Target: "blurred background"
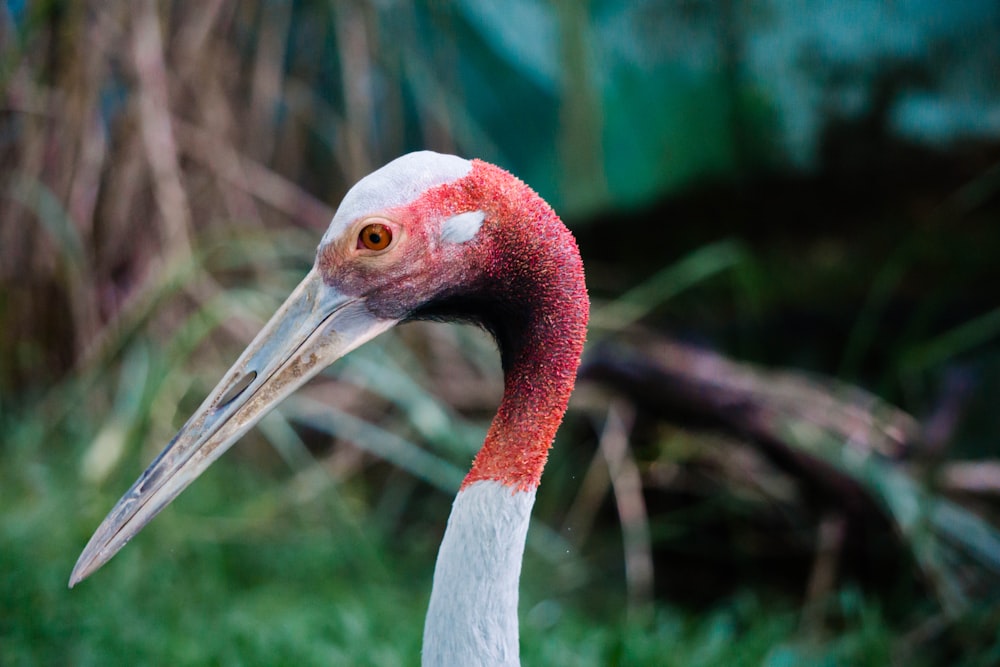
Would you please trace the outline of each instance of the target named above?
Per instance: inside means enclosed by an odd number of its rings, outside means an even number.
[[[541,0],[92,2],[6,0],[0,17],[0,665],[67,664],[416,664],[435,554],[453,496],[499,400],[502,374],[492,341],[468,326],[410,323],[344,358],[266,419],[99,573],[70,592],[65,585],[75,559],[103,516],[190,414],[312,263],[316,244],[344,192],[359,178],[403,152],[425,148],[489,160],[517,174],[553,204],[579,239],[593,302],[592,326],[578,388],[546,471],[528,540],[521,591],[522,660],[537,665],[1000,665],[1000,412],[1000,5],[990,0],[685,1]]]

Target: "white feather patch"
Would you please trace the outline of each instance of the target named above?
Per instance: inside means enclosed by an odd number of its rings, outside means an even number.
[[[474,238],[477,234],[482,224],[485,217],[485,212],[477,210],[463,213],[453,216],[444,222],[441,229],[441,237],[442,241],[450,243],[464,243]]]
[[[510,667],[519,665],[518,588],[523,554],[535,491],[519,491],[495,481],[476,481],[457,494],[439,552],[424,633],[422,660],[424,665],[439,667]]]

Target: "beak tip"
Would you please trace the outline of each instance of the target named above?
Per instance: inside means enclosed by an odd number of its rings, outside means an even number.
[[[109,558],[100,551],[93,549],[89,543],[76,562],[70,575],[68,586],[71,589],[81,582],[89,577],[106,562]]]
[[[72,589],[79,583],[88,577],[92,574],[92,568],[84,566],[83,558],[77,561],[77,562],[72,571],[68,583],[68,588]]]

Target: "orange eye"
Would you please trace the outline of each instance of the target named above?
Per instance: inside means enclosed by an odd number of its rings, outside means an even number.
[[[388,226],[380,223],[372,223],[367,225],[360,231],[356,248],[377,251],[383,250],[388,247],[392,239],[392,231]]]

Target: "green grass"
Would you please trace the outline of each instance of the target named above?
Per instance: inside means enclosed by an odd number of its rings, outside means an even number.
[[[369,534],[367,547],[359,550],[352,530],[328,519],[325,498],[273,517],[247,532],[224,530],[215,538],[213,527],[228,520],[192,513],[191,506],[231,496],[238,504],[255,489],[281,483],[243,467],[226,463],[197,483],[182,502],[165,513],[97,575],[70,591],[65,584],[74,559],[113,494],[99,493],[93,498],[67,465],[57,466],[4,456],[0,500],[5,508],[0,525],[0,596],[4,601],[0,622],[0,649],[5,665],[204,664],[331,664],[384,665],[417,664],[433,551],[391,542],[388,535]],[[848,622],[847,632],[835,642],[812,644],[799,635],[795,609],[771,609],[749,597],[701,616],[660,607],[649,625],[625,625],[615,605],[608,602],[592,614],[573,609],[574,599],[552,601],[537,583],[523,593],[523,647],[525,664],[591,665],[885,664],[893,634],[867,601]],[[529,560],[526,581],[544,581],[543,564]],[[597,595],[614,598],[606,589]]]
[[[51,398],[4,411],[0,450],[0,651],[4,665],[67,664],[275,665],[296,664],[408,665],[418,663],[423,619],[437,543],[450,499],[426,486],[402,523],[381,522],[378,487],[354,477],[336,485],[325,479],[318,492],[302,493],[317,474],[315,465],[296,473],[283,466],[260,466],[256,459],[270,449],[263,439],[250,437],[245,455],[229,456],[210,470],[105,567],[72,591],[65,586],[72,564],[101,517],[145,463],[146,452],[132,436],[120,461],[102,483],[89,482],[79,465],[106,416],[86,410],[83,403],[67,407],[63,420],[45,419]],[[824,636],[802,626],[800,610],[790,600],[765,600],[751,589],[706,611],[688,611],[658,604],[646,620],[627,620],[622,579],[587,570],[577,553],[558,561],[536,542],[526,558],[521,606],[523,659],[527,665],[885,665],[898,643],[897,631],[880,615],[878,602],[851,591],[829,601],[838,624],[837,634]],[[567,567],[584,567],[582,583],[564,585],[557,574]],[[531,542],[545,539],[534,529]]]

